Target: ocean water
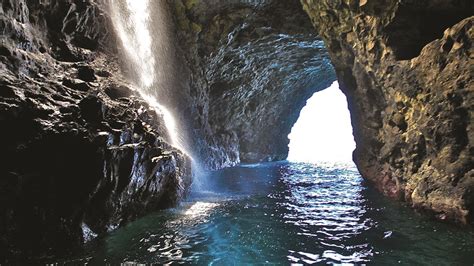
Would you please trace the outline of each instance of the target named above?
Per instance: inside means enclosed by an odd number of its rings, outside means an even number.
[[[125,263],[130,264],[162,264],[167,263],[205,265],[247,265],[251,264],[290,265],[326,264],[421,265],[474,265],[474,232],[469,229],[464,229],[435,221],[408,208],[402,204],[385,198],[366,184],[352,164],[319,164],[278,162],[262,164],[245,165],[210,173],[207,177],[207,186],[194,193],[178,207],[149,215],[115,231],[105,238],[91,242],[83,253],[75,259],[65,260],[67,264],[86,263],[96,265]]]

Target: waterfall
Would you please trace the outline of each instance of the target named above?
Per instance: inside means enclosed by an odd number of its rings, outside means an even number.
[[[136,0],[117,0],[108,2],[112,21],[122,49],[124,58],[128,68],[131,72],[131,81],[136,87],[140,94],[157,112],[162,113],[170,139],[171,144],[183,150],[185,149],[183,138],[179,134],[178,126],[172,113],[161,103],[157,100],[157,94],[165,89],[167,79],[171,74],[167,65],[172,63],[168,56],[166,32],[164,28],[166,26],[164,5],[166,1]],[[156,63],[158,58],[159,64]]]

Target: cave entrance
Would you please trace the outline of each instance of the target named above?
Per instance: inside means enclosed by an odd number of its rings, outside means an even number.
[[[294,125],[288,137],[290,139],[288,160],[296,162],[352,162],[352,153],[355,148],[355,143],[353,137],[349,111],[347,107],[347,101],[345,96],[340,90],[337,81],[328,88],[322,91],[315,93],[307,102],[306,106],[302,109],[299,117],[297,121]]]

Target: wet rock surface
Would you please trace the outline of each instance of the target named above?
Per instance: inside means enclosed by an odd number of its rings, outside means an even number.
[[[405,200],[414,207],[433,213],[438,219],[455,221],[464,224],[473,222],[474,205],[473,138],[472,119],[473,113],[472,42],[474,35],[474,10],[472,1],[322,1],[302,0],[304,7],[327,46],[337,73],[341,88],[348,98],[357,146],[354,157],[362,175],[389,196]]]
[[[56,254],[81,245],[87,240],[107,232],[148,212],[173,205],[183,196],[190,182],[190,167],[188,157],[167,143],[168,138],[162,117],[145,103],[122,77],[111,41],[113,37],[108,31],[108,21],[100,5],[91,1],[42,1],[4,0],[0,8],[0,23],[2,30],[0,45],[0,159],[0,262],[9,263]]]

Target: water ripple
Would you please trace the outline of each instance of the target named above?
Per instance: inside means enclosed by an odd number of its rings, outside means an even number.
[[[209,178],[211,191],[195,194],[194,199],[177,208],[150,215],[118,230],[101,242],[94,245],[84,256],[84,261],[95,264],[132,262],[136,263],[163,264],[174,262],[184,264],[232,265],[251,264],[363,264],[368,262],[380,265],[399,263],[422,265],[473,265],[474,233],[433,222],[396,203],[390,201],[367,188],[355,168],[350,165],[321,165],[281,162],[238,167],[214,173]]]

